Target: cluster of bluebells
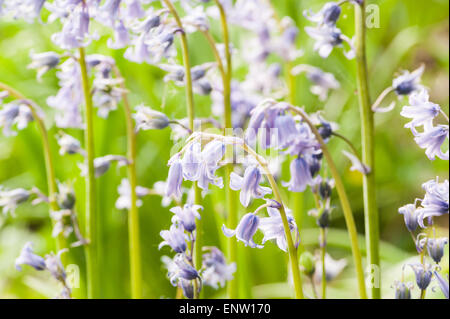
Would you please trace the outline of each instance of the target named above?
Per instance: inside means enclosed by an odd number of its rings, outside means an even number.
[[[20,254],[15,261],[15,265],[17,270],[21,271],[23,266],[26,265],[33,267],[36,271],[48,271],[51,275],[54,278],[62,285],[62,289],[58,297],[62,299],[67,299],[71,298],[71,290],[67,282],[67,277],[66,272],[62,264],[61,259],[61,254],[65,253],[68,250],[63,250],[59,251],[56,255],[52,253],[45,256],[44,258],[34,253],[33,249],[33,245],[31,242],[27,242],[24,246]]]
[[[446,179],[440,182],[438,177],[421,184],[425,194],[423,198],[418,198],[412,203],[399,208],[399,213],[403,215],[406,227],[415,239],[415,245],[418,252],[422,257],[422,262],[409,265],[415,274],[417,287],[422,291],[426,290],[434,277],[448,299],[448,283],[438,271],[440,269],[439,265],[444,255],[444,249],[448,242],[448,237],[436,237],[434,226],[434,219],[449,214],[449,181]],[[404,106],[400,114],[412,120],[404,126],[410,129],[418,146],[424,148],[428,158],[433,161],[437,157],[443,160],[449,160],[449,151],[443,152],[442,145],[449,136],[449,130],[448,125],[434,125],[435,118],[442,112],[440,106],[429,101],[429,95],[425,87],[420,84],[420,78],[424,70],[423,66],[411,73],[406,71],[398,77],[394,79],[392,87],[399,96],[408,96],[410,105]],[[407,299],[411,298],[411,292],[412,284],[401,281],[395,283],[396,298]],[[428,263],[424,257],[426,252],[434,263],[434,265]],[[433,228],[432,233],[426,228]]]
[[[163,255],[162,260],[168,271],[168,276],[172,285],[181,288],[185,297],[191,299],[201,291],[203,285],[209,286],[217,289],[224,286],[227,280],[232,280],[237,266],[233,263],[228,265],[222,252],[217,247],[204,247],[205,252],[202,257],[202,265],[197,266],[201,268],[197,270],[194,261],[194,248],[196,236],[196,220],[201,218],[199,210],[203,210],[203,206],[191,204],[185,204],[183,207],[177,206],[170,209],[173,214],[172,223],[169,230],[163,230],[160,234],[163,239],[159,246],[160,250],[163,246],[169,246],[177,254],[172,258]]]

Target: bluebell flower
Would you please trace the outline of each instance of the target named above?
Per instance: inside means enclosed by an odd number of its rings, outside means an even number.
[[[408,204],[399,208],[398,212],[404,216],[404,221],[408,231],[413,232],[417,229],[418,225],[418,209],[417,209],[415,204]]]
[[[118,190],[119,196],[115,203],[115,207],[120,210],[125,209],[130,209],[131,205],[131,188],[128,178],[123,178],[119,186],[118,185]],[[136,186],[136,193],[137,199],[136,203],[137,207],[142,206],[142,202],[141,198],[149,194],[150,190],[147,188],[140,186]]]
[[[8,0],[10,1],[5,1],[5,9],[4,7],[6,13],[12,15],[16,19],[24,19],[26,22],[31,23],[36,19],[40,17],[41,11],[46,0],[30,0],[12,1]],[[1,0],[0,3],[0,14],[2,13],[3,5]]]
[[[269,215],[269,217],[260,218],[259,229],[263,232],[264,236],[262,243],[263,244],[267,241],[271,240],[275,240],[278,247],[282,250],[286,252],[288,247],[284,228],[282,219],[279,210],[271,207],[267,207],[267,211]],[[291,215],[289,210],[286,209],[286,213],[288,221],[290,231],[295,233],[297,239],[294,245],[298,246],[300,240],[299,235],[298,229],[293,216]]]
[[[117,162],[119,167],[124,166],[129,164],[129,162],[127,158],[123,156],[119,155],[106,155],[104,156],[95,158],[94,161],[94,165],[95,177],[100,177],[106,173],[109,169],[111,166],[112,162]],[[78,165],[81,171],[81,176],[86,176],[88,169],[87,164],[88,163],[84,162],[83,163],[79,163]]]
[[[173,217],[172,222],[180,222],[185,230],[191,233],[196,229],[196,220],[201,218],[198,210],[201,209],[203,210],[203,207],[200,205],[185,204],[184,207],[173,207],[170,211],[175,214],[174,219]]]
[[[165,240],[160,243],[158,248],[160,249],[164,246],[169,245],[175,252],[179,253],[183,253],[187,250],[186,237],[183,227],[178,224],[172,224],[169,230],[164,230],[160,232],[160,236]]]
[[[19,131],[27,127],[30,122],[33,121],[32,113],[28,105],[19,101],[13,101],[4,105],[0,111],[0,127],[3,127],[3,134],[6,136],[13,136],[18,134],[12,129],[15,125]]]
[[[181,161],[182,165],[183,174],[183,178],[190,181],[194,181],[198,180],[200,173],[200,164],[202,160],[201,157],[201,144],[197,142],[193,142],[192,144],[188,146]]]
[[[263,187],[259,185],[262,179],[261,172],[257,166],[251,165],[246,168],[243,178],[236,173],[232,172],[230,176],[230,188],[236,191],[240,190],[240,203],[247,208],[252,198],[262,198],[266,195],[272,193],[271,189],[267,187]]]
[[[449,282],[448,277],[446,281],[436,270],[434,273],[440,287],[445,297],[445,298],[449,299]]]
[[[249,246],[252,248],[263,248],[263,245],[259,245],[254,242],[253,237],[257,231],[260,223],[260,218],[252,213],[248,213],[243,216],[235,230],[230,230],[224,225],[222,226],[222,230],[225,236],[230,237],[236,236],[236,240],[244,242],[245,246]]]
[[[227,264],[224,254],[216,247],[204,247],[205,252],[202,257],[203,262],[202,262],[204,270],[202,274],[203,283],[216,289],[220,287],[224,287],[226,282],[233,279],[233,275],[236,271],[236,263]]]
[[[62,128],[84,128],[83,120],[80,109],[83,102],[84,95],[82,90],[81,75],[78,63],[72,58],[70,58],[60,65],[60,70],[56,74],[59,80],[60,89],[55,96],[51,96],[47,98],[47,104],[56,110],[55,121],[57,127]]]
[[[124,0],[127,4],[125,15],[127,18],[131,20],[136,19],[140,19],[144,17],[145,16],[145,12],[142,7],[141,2],[141,0]]]
[[[333,280],[341,274],[347,265],[348,263],[345,258],[341,259],[333,259],[327,252],[325,255],[325,261],[326,281],[329,282]],[[315,282],[320,283],[322,280],[322,272],[323,266],[321,258],[318,256],[316,256],[315,272],[314,273],[313,278]]]
[[[418,284],[419,289],[423,290],[427,289],[431,281],[433,275],[432,266],[429,264],[422,265],[424,264],[415,263],[417,264],[409,264],[409,265],[413,270],[415,274],[416,280],[417,286]]]
[[[444,249],[446,244],[448,244],[448,238],[443,237],[441,238],[427,238],[426,240],[427,250],[430,257],[438,264],[441,260],[444,255]]]
[[[351,161],[352,165],[350,169],[352,171],[358,171],[365,175],[369,174],[371,172],[371,168],[361,162],[359,158],[353,154],[343,150],[342,153]]]
[[[135,108],[137,112],[133,114],[133,118],[135,119],[136,123],[136,130],[145,130],[162,129],[166,128],[169,124],[169,119],[164,113],[150,109],[150,108],[143,105],[140,105]]]
[[[293,192],[301,192],[305,191],[306,187],[312,183],[312,178],[308,163],[303,157],[298,157],[290,162],[290,170],[291,178],[289,182],[282,182],[283,186],[288,187],[289,190]]]
[[[441,216],[449,213],[449,183],[447,179],[443,183],[439,183],[438,177],[436,180],[431,180],[423,184],[422,187],[426,192],[425,196],[421,203],[422,207],[418,209],[418,222],[421,227],[424,228],[426,227],[424,221],[435,216]]]
[[[186,260],[185,255],[181,254],[177,254],[172,260],[166,256],[163,257],[163,261],[168,269],[168,274],[170,281],[173,286],[176,286],[179,280],[182,279],[190,281],[199,278],[199,275],[196,269],[189,264]]]
[[[395,295],[395,299],[411,299],[411,290],[413,287],[412,283],[408,282],[406,283],[399,281],[395,281],[397,282],[394,282]]]
[[[302,64],[303,65],[298,65],[291,70],[291,74],[296,76],[303,72],[306,72],[306,75],[310,82],[314,84],[310,89],[313,94],[318,96],[320,101],[325,101],[328,96],[329,90],[336,89],[340,88],[340,83],[336,79],[332,73],[324,72],[319,68],[308,65]]]
[[[66,280],[66,273],[63,265],[61,261],[61,255],[69,250],[65,249],[59,251],[55,256],[52,252],[52,254],[46,255],[45,262],[46,267],[54,278],[59,281],[65,284]]]
[[[290,145],[291,142],[297,137],[299,133],[296,126],[296,123],[292,116],[287,114],[281,115],[276,117],[274,122],[274,126],[273,126],[276,139],[275,142],[278,149],[283,149]]]
[[[179,199],[182,195],[181,187],[183,179],[183,171],[182,164],[179,158],[179,156],[177,153],[169,162],[170,166],[166,186],[166,196],[174,196]]]
[[[30,57],[32,61],[26,68],[33,69],[37,69],[37,79],[40,80],[43,74],[50,70],[55,68],[59,65],[60,61],[60,57],[57,53],[53,52],[44,52],[40,53],[30,53]]]
[[[338,3],[332,2],[328,2],[323,6],[319,12],[314,13],[310,10],[305,10],[304,15],[307,19],[320,25],[324,24],[331,26],[335,26],[337,21],[339,18],[341,13],[341,9]]]
[[[425,153],[430,160],[434,160],[436,156],[437,157],[443,160],[449,160],[449,149],[444,153],[442,150],[442,146],[445,141],[449,136],[449,129],[448,125],[439,125],[434,127],[430,128],[422,133],[417,133],[414,139],[420,148],[425,149]]]
[[[57,135],[57,142],[60,148],[58,153],[62,156],[66,154],[72,155],[75,154],[80,154],[84,156],[85,156],[85,152],[81,145],[80,141],[75,138],[72,136],[62,131],[60,131]]]
[[[319,56],[323,58],[327,58],[330,54],[335,46],[341,46],[345,40],[351,47],[350,51],[344,53],[348,59],[354,58],[354,49],[351,43],[341,32],[341,30],[335,27],[332,27],[325,25],[318,27],[305,27],[305,30],[308,35],[316,41],[314,45],[314,50],[318,52]]]
[[[127,46],[128,45],[130,41],[130,37],[128,29],[125,26],[122,20],[117,20],[119,21],[115,22],[114,29],[114,40],[110,39],[108,39],[107,44],[109,48],[116,49],[121,49]]]
[[[22,188],[20,188],[9,190],[4,190],[0,185],[0,207],[3,207],[2,211],[5,215],[9,213],[14,214],[15,210],[18,206],[20,204],[28,200],[30,196],[30,192]]]
[[[225,154],[225,145],[222,141],[214,140],[206,144],[201,154],[202,161],[200,165],[199,170],[198,186],[205,191],[207,190],[210,184],[223,188],[223,181],[222,177],[215,176],[215,172],[219,167],[219,163]]]
[[[433,119],[440,114],[440,106],[429,101],[429,97],[428,92],[424,89],[419,90],[421,91],[410,93],[409,100],[410,106],[404,106],[400,114],[405,117],[413,119],[404,126],[411,129],[415,135],[417,134],[416,127],[419,126],[424,126],[425,131],[426,131],[433,127]]]
[[[416,91],[422,88],[420,84],[420,79],[424,71],[424,65],[421,65],[420,67],[411,73],[408,71],[403,71],[401,75],[394,79],[392,86],[398,95],[408,95],[415,91]]]
[[[32,247],[34,245],[30,242],[27,242],[24,246],[18,258],[16,259],[15,264],[16,269],[20,271],[22,270],[22,265],[28,265],[32,267],[37,270],[41,271],[46,269],[46,266],[45,259],[35,254]]]

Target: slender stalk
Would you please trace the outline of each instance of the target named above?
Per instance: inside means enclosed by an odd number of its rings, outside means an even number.
[[[212,41],[210,46],[214,47],[213,51],[215,52],[216,58],[219,65],[222,69],[224,108],[224,134],[227,135],[227,129],[232,131],[229,133],[233,134],[232,129],[233,129],[232,122],[231,91],[232,69],[232,58],[230,50],[230,39],[226,14],[224,8],[219,0],[214,0],[219,10],[224,43],[225,49],[226,69],[224,67],[215,45]],[[227,215],[227,226],[232,229],[236,228],[238,221],[238,213],[235,195],[229,187],[226,187]],[[228,246],[229,262],[235,262],[238,270],[239,269],[237,248],[237,242],[230,237]],[[235,279],[228,282],[228,297],[234,299],[238,297],[239,284],[238,281],[239,276],[235,276]],[[229,176],[233,170],[232,165],[227,165],[225,175],[226,175],[225,182],[228,183]]]
[[[357,237],[357,232],[351,208],[345,189],[343,182],[331,155],[323,139],[317,129],[303,110],[299,108],[291,106],[290,109],[297,114],[301,116],[311,129],[316,138],[319,142],[324,156],[328,164],[328,166],[336,184],[336,188],[340,199],[342,208],[346,222],[351,244],[353,257],[356,270],[359,294],[361,299],[366,299],[367,297],[364,279],[364,271],[362,265],[362,259]]]
[[[321,243],[320,243],[322,270],[322,278],[321,282],[322,294],[322,299],[326,299],[327,282],[326,275],[326,265],[325,261],[326,249],[326,229],[322,228],[320,228]]]
[[[59,206],[57,203],[57,192],[58,192],[54,166],[48,137],[48,133],[43,120],[39,114],[37,105],[32,101],[28,99],[21,93],[5,84],[0,82],[0,90],[4,90],[8,92],[13,97],[20,100],[24,100],[32,113],[33,118],[36,122],[39,131],[41,136],[45,163],[48,192],[49,204],[52,211],[59,211]],[[65,247],[65,241],[62,235],[59,235],[56,240],[56,249],[59,251]],[[62,254],[63,257],[67,254]]]
[[[125,83],[122,81],[121,88],[123,89],[122,98],[126,120],[127,142],[127,155],[129,162],[127,168],[127,172],[130,185],[130,192],[131,204],[128,215],[129,257],[130,258],[131,296],[134,299],[142,299],[142,278],[141,259],[140,238],[139,215],[137,204],[137,198],[136,189],[137,185],[136,162],[136,154],[137,150],[136,141],[136,134],[132,117],[132,110],[129,101]],[[114,69],[116,76],[124,81],[118,68],[116,66]]]
[[[87,280],[87,284],[88,298],[98,298],[100,293],[99,288],[99,276],[100,274],[98,264],[98,236],[96,190],[96,186],[94,162],[95,155],[94,142],[94,134],[93,115],[94,113],[87,68],[85,57],[85,52],[84,48],[79,48],[79,62],[81,73],[83,90],[85,101],[85,129],[84,134],[86,153],[86,159],[88,168],[86,178],[86,216],[85,220],[86,228],[86,237],[90,240],[90,244],[85,246],[86,250]]]
[[[267,162],[258,155],[255,151],[245,144],[241,145],[241,146],[246,152],[250,154],[256,159],[263,169],[266,174],[268,180],[273,192],[276,201],[280,203],[280,207],[279,210],[283,225],[288,246],[288,251],[291,267],[292,272],[295,291],[295,297],[298,299],[303,299],[304,297],[302,286],[302,280],[298,261],[297,250],[295,247],[287,218],[286,212],[278,186],[273,176],[268,167]]]
[[[365,2],[361,1],[359,5],[355,5],[355,25],[356,39],[355,44],[357,68],[357,80],[358,96],[360,107],[362,135],[362,159],[364,164],[371,168],[371,173],[363,175],[363,188],[365,220],[367,255],[368,258],[367,263],[374,271],[378,272],[377,276],[378,282],[374,282],[372,286],[372,298],[377,299],[381,298],[381,276],[379,250],[379,216],[376,202],[375,173],[375,143],[374,120],[374,114],[371,107],[368,83],[368,78],[366,54],[366,43],[365,39],[366,35],[365,18]]]

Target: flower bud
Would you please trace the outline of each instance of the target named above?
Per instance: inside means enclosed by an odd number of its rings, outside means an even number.
[[[307,276],[311,276],[314,274],[315,270],[315,263],[313,255],[310,252],[306,251],[300,256],[300,265],[303,269],[304,271]]]
[[[323,211],[318,217],[316,222],[319,227],[323,228],[327,228],[329,227],[330,217],[330,212],[328,209],[324,209]]]
[[[164,113],[153,110],[148,107],[141,106],[136,107],[137,112],[133,116],[136,122],[136,130],[164,129],[168,126],[170,122],[168,118]]]

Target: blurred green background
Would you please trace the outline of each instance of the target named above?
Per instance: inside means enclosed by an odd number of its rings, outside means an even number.
[[[431,100],[441,105],[448,115],[449,29],[447,0],[414,1],[410,0],[368,1],[377,4],[380,10],[380,28],[368,29],[368,54],[372,99],[390,85],[394,74],[402,69],[414,69],[423,63],[427,66],[422,82],[430,89]],[[414,257],[415,249],[397,208],[424,196],[420,184],[437,176],[448,179],[448,162],[437,159],[432,163],[414,142],[411,132],[403,127],[407,120],[399,116],[401,101],[393,112],[376,115],[377,193],[381,217],[382,256],[384,297],[392,299],[394,292],[391,286],[393,281],[400,278],[401,268],[406,259]],[[14,218],[0,214],[0,298],[53,298],[57,292],[56,283],[46,275],[27,268],[21,272],[15,271],[14,262],[25,242],[33,240],[37,252],[42,255],[55,249],[46,205],[25,204],[19,207]],[[279,14],[291,16],[300,28],[299,45],[306,53],[298,62],[312,64],[334,74],[343,86],[322,103],[310,93],[308,80],[301,76],[296,83],[298,105],[304,105],[308,111],[324,110],[325,118],[339,123],[341,132],[360,147],[359,113],[355,91],[355,62],[347,60],[339,50],[335,50],[328,59],[322,59],[312,51],[312,41],[302,29],[310,23],[301,14],[306,7],[317,11],[325,2],[316,0],[273,0]],[[52,125],[52,111],[46,104],[46,98],[58,91],[55,71],[50,71],[39,84],[34,71],[28,69],[30,49],[39,52],[59,49],[49,39],[59,25],[30,24],[0,18],[0,80],[16,88],[39,103],[48,114],[48,126]],[[116,210],[114,205],[120,180],[127,175],[125,169],[114,166],[98,182],[102,231],[100,244],[103,293],[104,298],[129,298],[127,222],[126,212]],[[44,164],[40,136],[32,123],[15,138],[0,136],[0,184],[10,188],[35,186],[46,191]],[[145,298],[174,298],[175,291],[168,281],[160,257],[165,254],[172,255],[167,249],[158,252],[159,232],[169,227],[172,213],[160,206],[161,198],[145,197],[140,212]],[[274,298],[291,296],[286,286],[285,255],[273,244],[268,242],[263,250],[252,250],[239,243],[241,259],[247,261],[238,274],[242,282],[241,297]],[[136,64],[123,59],[123,50],[114,51],[107,48],[105,36],[87,48],[88,53],[99,53],[113,56],[127,81],[133,105],[142,103],[160,111],[164,93],[163,72],[153,66]],[[157,181],[167,179],[167,164],[171,147],[170,130],[139,132],[139,147],[137,164],[139,185],[150,187]],[[347,258],[350,264],[339,278],[330,284],[329,297],[357,297],[349,243],[339,202],[335,198],[332,225],[328,241],[330,254],[335,258]],[[95,118],[96,155],[125,154],[126,147],[124,115],[120,108],[105,119]],[[349,172],[350,163],[339,153],[346,146],[338,140],[332,140],[330,147],[346,183],[360,234],[364,233],[361,174]],[[79,177],[78,156],[59,156],[55,138],[56,130],[53,126],[50,133],[57,178],[62,181],[73,181],[77,194],[77,211],[82,224],[84,212],[84,181]],[[205,244],[225,248],[224,237],[219,229],[223,220],[223,190],[213,188],[212,194],[206,197],[204,204]],[[305,195],[302,241],[312,253],[317,247],[318,232],[313,218],[305,215],[314,206],[308,190]],[[169,85],[165,113],[174,118],[183,118],[185,114],[183,90]],[[193,65],[213,60],[205,41],[197,34],[190,37]],[[354,35],[353,11],[346,5],[338,25],[346,35]],[[210,116],[210,98],[196,96],[198,115]],[[84,277],[83,248],[73,248],[71,252],[71,262],[79,265]],[[438,220],[438,233],[448,237],[448,215]],[[206,288],[206,297],[225,297],[225,289],[216,291]],[[233,30],[233,42],[239,49],[242,32]],[[245,64],[235,63],[236,75],[245,73]],[[213,22],[213,34],[220,40],[220,27]],[[443,263],[444,271],[448,273],[448,248]],[[70,134],[82,139],[81,131],[69,130]],[[83,289],[75,289],[75,295],[83,297]],[[405,273],[408,279],[414,279],[409,268]],[[430,292],[428,296],[441,297],[440,292]],[[284,169],[282,180],[288,180],[288,172]]]

